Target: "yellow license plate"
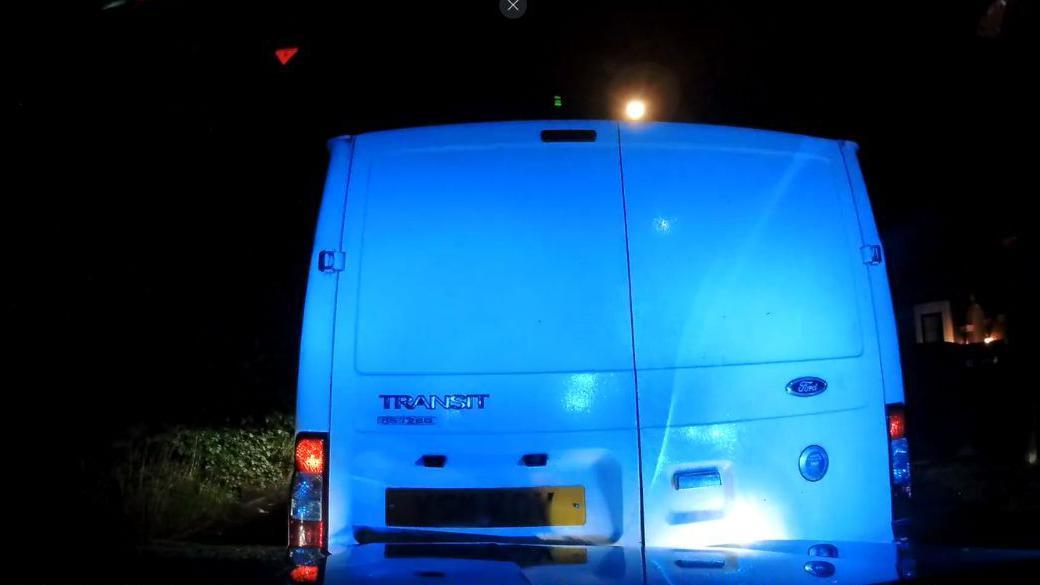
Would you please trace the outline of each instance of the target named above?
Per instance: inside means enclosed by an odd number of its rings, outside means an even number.
[[[585,490],[583,486],[558,486],[554,487],[514,488],[387,488],[386,493],[386,525],[416,527],[458,527],[462,528],[483,527],[561,526],[585,525],[586,520]]]

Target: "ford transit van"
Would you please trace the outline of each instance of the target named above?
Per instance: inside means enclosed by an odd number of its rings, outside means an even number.
[[[690,124],[549,121],[458,125],[377,132],[333,139],[306,295],[298,389],[296,461],[290,515],[290,547],[332,553],[365,542],[436,542],[573,543],[687,547],[766,540],[894,541],[910,486],[899,357],[885,261],[853,143],[781,133]]]

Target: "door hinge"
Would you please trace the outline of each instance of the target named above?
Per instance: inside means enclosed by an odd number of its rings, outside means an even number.
[[[338,272],[344,270],[346,265],[346,256],[345,252],[329,250],[321,250],[318,255],[318,270],[321,272]]]
[[[880,245],[865,245],[860,248],[863,263],[869,265],[878,265],[882,263],[882,251]]]

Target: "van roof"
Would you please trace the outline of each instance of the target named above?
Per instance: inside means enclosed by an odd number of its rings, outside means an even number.
[[[850,145],[854,150],[859,148],[856,143],[849,140],[825,138],[771,130],[765,130],[731,126],[675,122],[621,122],[614,120],[570,119],[524,120],[419,126],[394,129],[379,130],[354,134],[337,135],[329,140],[330,145],[334,141],[350,140],[361,135],[393,135],[449,132],[453,129],[484,127],[492,128],[523,124],[527,125],[542,123],[555,128],[570,127],[579,127],[583,124],[596,123],[619,123],[637,127],[648,127],[677,126],[702,129],[705,133],[705,137],[714,142],[733,142],[745,144],[751,143],[760,146],[767,146],[772,149],[793,149],[799,145],[804,145],[806,140],[833,142]]]

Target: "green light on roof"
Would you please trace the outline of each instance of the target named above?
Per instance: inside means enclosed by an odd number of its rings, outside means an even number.
[[[554,107],[558,108],[562,107],[563,102],[562,101],[562,97],[558,95],[554,95],[553,98],[553,103]]]

